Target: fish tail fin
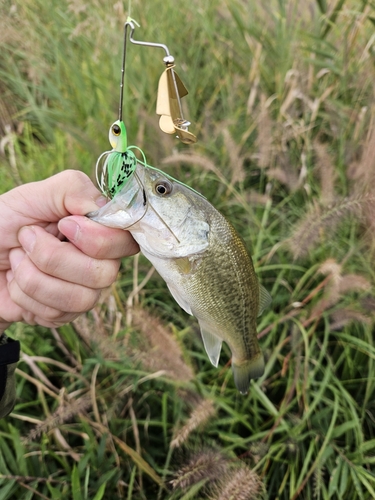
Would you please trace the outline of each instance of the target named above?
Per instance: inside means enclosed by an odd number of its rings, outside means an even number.
[[[234,381],[237,388],[242,394],[247,394],[249,388],[250,380],[253,378],[257,378],[263,375],[264,371],[264,360],[263,356],[260,352],[259,355],[251,359],[241,363],[237,364],[232,361],[232,368],[234,377]]]

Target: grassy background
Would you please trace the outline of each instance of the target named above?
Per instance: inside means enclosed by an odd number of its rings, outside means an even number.
[[[118,281],[92,312],[57,330],[14,324],[10,332],[22,342],[23,356],[18,368],[18,402],[12,415],[0,422],[0,500],[45,498],[83,500],[118,499],[375,499],[375,348],[373,336],[374,299],[374,158],[375,4],[366,1],[222,0],[179,2],[133,0],[131,14],[141,25],[135,38],[166,43],[176,60],[178,73],[190,91],[183,104],[200,142],[188,148],[160,131],[155,110],[157,82],[163,68],[161,50],[128,46],[124,117],[130,142],[144,149],[149,163],[162,168],[201,192],[230,219],[245,240],[261,281],[273,296],[273,304],[259,319],[259,337],[267,362],[265,376],[251,384],[249,395],[243,397],[235,390],[229,365],[230,352],[224,348],[218,370],[211,366],[203,349],[196,322],[177,307],[162,281],[142,257],[124,259]],[[127,2],[68,0],[4,0],[0,5],[0,190],[49,176],[66,168],[81,169],[94,178],[93,168],[100,153],[108,148],[107,129],[117,116],[123,24],[127,14]]]

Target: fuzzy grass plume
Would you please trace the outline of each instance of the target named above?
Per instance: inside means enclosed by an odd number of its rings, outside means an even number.
[[[171,481],[171,483],[174,489],[179,489],[186,492],[190,487],[203,481],[206,483],[219,480],[227,471],[230,466],[230,462],[221,453],[214,449],[204,448],[193,454],[189,459],[176,473],[176,478]]]
[[[182,428],[176,431],[175,436],[171,442],[171,447],[173,448],[180,447],[188,438],[191,433],[197,429],[202,427],[210,418],[214,418],[215,412],[215,408],[212,400],[207,399],[199,402],[193,410],[187,421]]]
[[[252,470],[245,465],[234,470],[231,474],[227,474],[222,478],[215,494],[212,498],[216,500],[260,500],[263,496],[262,484],[258,475]]]
[[[172,335],[171,331],[162,324],[161,320],[144,309],[138,308],[133,311],[133,325],[141,334],[144,340],[143,344],[140,349],[136,348],[134,351],[135,359],[139,359],[144,367],[151,371],[165,370],[167,376],[182,382],[189,382],[194,376],[192,368],[184,361],[184,354],[178,342]]]
[[[190,320],[173,301],[164,285],[143,259],[124,259],[116,285],[103,295],[103,302],[77,322],[55,330],[20,324],[10,326],[9,335],[21,340],[24,355],[18,367],[17,403],[12,415],[0,422],[0,500],[44,498],[162,500],[244,497],[263,493],[256,477],[260,477],[269,498],[287,500],[305,498],[362,500],[375,497],[374,460],[375,370],[374,321],[374,219],[375,126],[374,5],[350,0],[328,2],[215,0],[183,2],[177,10],[169,2],[132,0],[132,15],[140,24],[139,39],[165,42],[174,54],[180,75],[190,92],[184,106],[199,139],[191,149],[160,132],[155,111],[157,82],[162,68],[154,49],[129,45],[124,105],[129,141],[145,150],[149,163],[162,168],[204,194],[234,224],[252,255],[260,279],[273,296],[273,306],[258,319],[259,340],[266,359],[265,373],[244,398],[237,394],[231,382],[229,353],[224,346],[219,370],[212,367],[203,352],[200,339],[192,333]],[[0,183],[2,191],[52,175],[70,166],[94,176],[95,159],[108,147],[107,129],[117,115],[123,25],[128,14],[121,2],[65,0],[17,0],[0,4]],[[178,456],[185,453],[183,445],[198,451],[179,465]],[[183,446],[171,447],[180,432]]]

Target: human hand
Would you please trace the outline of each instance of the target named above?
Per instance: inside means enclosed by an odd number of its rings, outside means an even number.
[[[56,327],[71,321],[83,312],[91,309],[99,298],[101,290],[109,286],[115,281],[122,257],[136,254],[140,249],[128,231],[104,227],[83,216],[103,205],[106,201],[86,175],[79,171],[68,170],[44,180],[20,186],[0,196],[0,334],[10,323],[18,321],[50,327]],[[61,241],[64,236],[70,241]]]

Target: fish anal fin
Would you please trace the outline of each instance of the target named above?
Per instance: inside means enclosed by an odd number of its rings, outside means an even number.
[[[259,285],[259,303],[258,316],[260,316],[264,310],[265,309],[270,306],[271,302],[272,302],[272,298],[268,291],[267,291],[265,287],[260,284]]]
[[[208,331],[204,326],[200,325],[201,327],[201,333],[205,349],[210,360],[212,364],[216,367],[218,366],[222,344],[222,340],[215,335]]]
[[[259,353],[256,357],[241,363],[235,363],[232,359],[232,367],[234,379],[235,384],[238,390],[243,394],[247,394],[249,388],[250,380],[262,376],[264,372],[264,359],[262,353]]]

